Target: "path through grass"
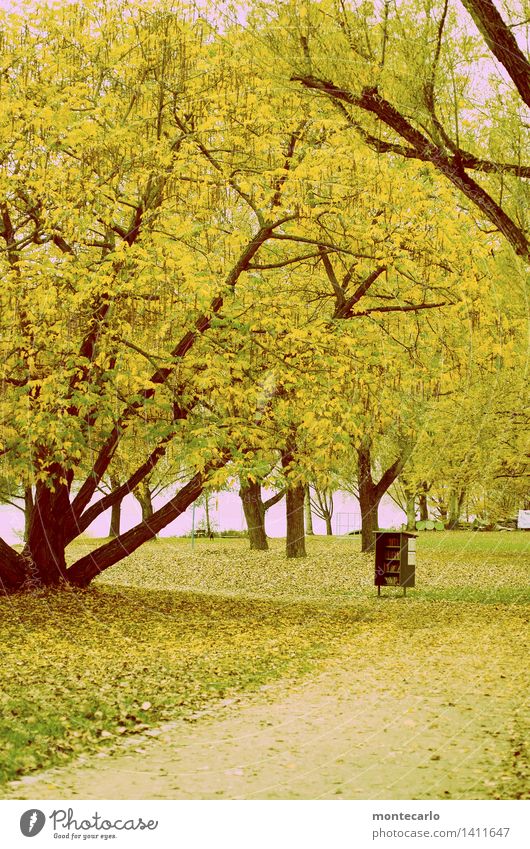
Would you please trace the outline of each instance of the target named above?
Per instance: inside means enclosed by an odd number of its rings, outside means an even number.
[[[0,600],[0,632],[3,660],[0,676],[0,774],[2,782],[69,760],[74,756],[112,750],[123,740],[180,717],[192,717],[206,707],[281,678],[296,681],[347,651],[363,676],[376,666],[391,678],[414,675],[417,685],[429,690],[429,670],[442,659],[460,657],[466,669],[471,665],[494,698],[502,692],[513,734],[521,736],[522,713],[513,718],[514,705],[524,702],[530,600],[528,594],[528,536],[523,533],[456,533],[422,534],[418,547],[417,588],[402,600],[400,590],[386,590],[378,600],[373,586],[372,557],[359,553],[359,538],[311,539],[307,560],[286,562],[281,541],[274,541],[270,553],[249,553],[246,540],[198,540],[192,552],[189,540],[156,540],[101,577],[89,590],[18,596]],[[76,557],[93,543],[81,543],[71,553]],[[505,781],[505,794],[516,793]],[[409,669],[412,656],[418,665]]]

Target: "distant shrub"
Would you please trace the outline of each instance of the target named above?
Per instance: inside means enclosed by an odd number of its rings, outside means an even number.
[[[226,529],[221,531],[216,530],[212,532],[211,538],[247,538],[249,533],[245,530]],[[208,535],[204,529],[199,528],[195,530],[194,534],[195,538],[208,538]],[[192,538],[192,532],[190,531],[180,537],[188,539]]]
[[[248,530],[243,530],[227,529],[220,531],[216,532],[215,536],[229,538],[248,538]]]

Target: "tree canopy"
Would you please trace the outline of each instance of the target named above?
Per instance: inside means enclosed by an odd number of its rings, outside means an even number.
[[[412,0],[379,8],[326,2],[259,4],[221,14],[172,2],[114,1],[37,7],[23,16],[3,13],[0,134],[1,390],[0,398],[2,474],[12,489],[33,487],[36,498],[23,554],[0,541],[0,578],[6,590],[65,581],[83,585],[158,533],[209,488],[238,473],[259,481],[279,459],[277,484],[302,498],[308,480],[325,489],[355,451],[368,447],[379,463],[424,450],[417,474],[431,451],[425,434],[442,441],[456,404],[471,404],[470,416],[486,422],[492,445],[499,428],[490,409],[510,415],[506,403],[488,403],[499,390],[515,398],[525,360],[525,265],[528,259],[524,109],[526,58],[507,59],[509,27],[491,19],[491,2],[465,2],[482,34],[454,6]],[[149,517],[67,568],[64,550],[96,517],[144,484],[163,457],[188,473],[186,483]],[[526,452],[518,401],[510,421],[514,437],[496,451],[495,475],[520,467],[519,452]],[[104,495],[98,485],[111,475],[117,483]],[[470,457],[463,428],[461,457]],[[485,83],[477,88],[476,58]],[[505,69],[500,78],[489,50]]]

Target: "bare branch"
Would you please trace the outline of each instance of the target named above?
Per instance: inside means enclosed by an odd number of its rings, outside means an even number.
[[[386,270],[386,266],[381,266],[377,268],[369,275],[365,279],[358,287],[353,295],[345,301],[340,308],[335,310],[333,318],[337,319],[344,319],[352,317],[352,310],[356,303],[358,303],[382,273]]]
[[[339,311],[343,308],[345,301],[345,297],[343,288],[340,284],[335,274],[333,267],[326,250],[322,247],[320,247],[320,255],[328,278],[332,286],[334,293],[335,293],[336,303],[335,312]]]
[[[299,256],[275,263],[267,263],[261,264],[255,263],[248,265],[248,270],[261,270],[281,268],[291,264],[302,262],[309,259],[319,257],[321,252],[317,252]]]
[[[444,307],[444,306],[453,305],[446,302],[439,302],[439,303],[411,305],[403,306],[396,306],[378,307],[370,308],[364,311],[352,313],[350,317],[354,318],[355,317],[365,316],[373,313],[402,312],[407,312],[411,311],[416,312],[420,310]]]

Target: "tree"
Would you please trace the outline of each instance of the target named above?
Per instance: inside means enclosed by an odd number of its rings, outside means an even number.
[[[380,482],[397,458],[379,444],[418,434],[418,415],[409,399],[428,397],[461,367],[463,347],[456,327],[487,304],[492,269],[502,285],[522,278],[520,260],[506,255],[496,232],[469,236],[470,207],[460,209],[460,183],[468,185],[467,170],[479,170],[481,203],[515,244],[524,169],[509,164],[489,166],[478,147],[461,167],[449,146],[435,168],[402,150],[401,142],[376,136],[372,124],[362,124],[363,106],[344,98],[345,84],[307,99],[318,65],[330,77],[337,59],[368,83],[378,68],[356,49],[358,35],[379,33],[386,48],[380,77],[398,99],[417,90],[421,63],[433,44],[441,45],[431,73],[439,104],[447,111],[455,103],[442,84],[454,78],[457,92],[464,89],[455,31],[428,10],[422,18],[424,51],[414,58],[403,36],[411,25],[414,3],[386,21],[366,21],[327,2],[283,5],[249,10],[248,27],[207,21],[186,6],[119,1],[109,4],[76,4],[34,12],[28,25],[14,16],[5,16],[6,71],[2,80],[5,109],[0,118],[0,220],[2,390],[0,412],[6,424],[0,448],[14,478],[34,486],[35,502],[25,557],[0,541],[0,578],[7,590],[67,581],[81,586],[150,539],[208,489],[219,488],[231,474],[260,479],[280,452],[279,488],[287,487],[287,556],[304,556],[303,492],[308,480],[329,489],[329,467],[361,451],[372,506]],[[102,513],[151,480],[170,452],[183,459],[188,478],[176,493],[133,528],[66,568],[65,548]],[[442,135],[431,114],[424,131],[416,117],[414,131]],[[99,497],[99,486],[114,473],[121,483]],[[501,202],[485,200],[505,182],[511,188]],[[458,181],[446,185],[447,172],[460,168]],[[295,62],[304,78],[288,83]],[[458,145],[472,135],[459,123]],[[268,375],[274,375],[275,391],[263,392]],[[504,155],[507,133],[493,139]],[[337,51],[328,51],[329,36],[336,37]]]
[[[329,489],[320,489],[315,486],[314,488],[315,498],[310,500],[310,504],[317,516],[324,520],[326,527],[326,535],[331,536],[333,535],[332,526],[332,520],[334,507],[333,500],[333,491]]]
[[[286,539],[286,558],[299,558],[306,557],[304,514],[305,484],[298,478],[296,459],[297,448],[295,436],[293,432],[281,454],[281,462],[286,480],[286,522],[287,526]]]
[[[297,70],[290,76],[309,91],[318,92],[336,105],[340,117],[374,150],[383,155],[429,163],[461,193],[478,214],[477,226],[487,221],[501,234],[526,264],[530,263],[530,243],[527,225],[519,213],[525,201],[530,168],[525,162],[528,128],[523,110],[529,103],[530,63],[520,46],[528,35],[528,20],[513,7],[508,24],[491,0],[462,0],[493,55],[504,68],[504,76],[494,61],[489,62],[484,80],[484,63],[475,62],[481,47],[462,18],[454,13],[447,0],[425,4],[415,0],[395,6],[387,3],[369,10],[332,4],[309,4],[301,27],[299,19],[291,30],[298,38]],[[327,42],[322,37],[322,26],[335,46],[332,55],[323,55]],[[301,14],[296,3],[292,15]]]
[[[0,578],[8,591],[30,584],[53,585],[65,580],[82,586],[149,539],[187,508],[229,460],[220,432],[206,435],[194,410],[204,390],[204,365],[194,353],[199,339],[213,330],[217,316],[230,323],[230,298],[264,245],[294,217],[283,209],[282,189],[299,140],[294,127],[276,124],[267,137],[265,161],[259,133],[240,129],[244,109],[250,120],[254,106],[250,99],[233,115],[232,106],[241,97],[240,80],[219,43],[215,62],[211,62],[212,27],[178,7],[148,10],[142,4],[116,3],[102,10],[85,4],[36,11],[29,27],[14,16],[6,17],[5,37],[10,64],[5,80],[5,109],[0,130],[5,155],[0,183],[5,287],[2,294],[2,337],[4,346],[2,415],[10,421],[1,449],[15,472],[22,470],[34,480],[36,502],[25,559],[2,541],[0,545]],[[186,485],[145,521],[66,568],[64,548],[98,516],[146,480],[177,434],[185,434],[191,475]],[[100,482],[112,469],[112,461],[126,433],[155,404],[161,415],[143,425],[146,445],[154,445],[120,486],[92,503]],[[247,193],[246,172],[261,172],[259,199]]]
[[[109,530],[109,537],[114,538],[118,537],[120,534],[121,520],[121,501],[116,501],[111,507],[111,516]],[[114,474],[110,476],[110,483],[111,491],[119,488],[120,484],[120,480]]]
[[[375,544],[375,532],[379,529],[378,522],[378,511],[380,502],[383,496],[402,471],[408,456],[408,449],[404,450],[393,463],[384,470],[376,482],[373,477],[373,465],[370,439],[364,439],[358,449],[358,489],[362,523],[361,533],[362,545],[362,551],[371,550]]]
[[[305,499],[304,503],[305,517],[305,532],[307,536],[314,536],[312,517],[310,489],[309,484],[306,484],[305,491]]]
[[[247,477],[241,476],[239,493],[241,498],[247,527],[251,550],[268,550],[268,544],[265,526],[265,519],[266,511],[280,501],[286,494],[282,488],[272,496],[264,501],[262,497],[262,481]]]

